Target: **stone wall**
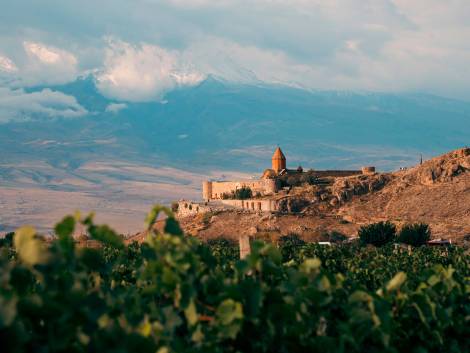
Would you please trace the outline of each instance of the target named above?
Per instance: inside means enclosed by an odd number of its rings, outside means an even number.
[[[246,200],[221,200],[220,202],[226,205],[228,205],[239,209],[243,209],[251,211],[274,212],[278,210],[278,200],[258,199],[248,199]]]
[[[209,204],[190,201],[184,200],[182,200],[178,202],[178,209],[176,213],[178,217],[185,217],[203,213],[211,212],[214,209]]]
[[[363,172],[360,170],[319,170],[317,171],[313,171],[312,174],[317,177],[345,177],[350,176],[361,175]]]
[[[253,194],[259,193],[262,195],[266,195],[275,193],[278,189],[277,185],[276,180],[272,179],[263,179],[259,180],[252,180],[236,181],[207,182],[209,181],[203,182],[203,200],[220,199],[224,193],[230,194],[231,192],[244,187],[248,187],[252,190]]]

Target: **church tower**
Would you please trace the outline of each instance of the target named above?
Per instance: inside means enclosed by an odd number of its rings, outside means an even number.
[[[272,168],[277,174],[283,170],[284,169],[286,169],[286,158],[282,151],[278,146],[272,157]]]

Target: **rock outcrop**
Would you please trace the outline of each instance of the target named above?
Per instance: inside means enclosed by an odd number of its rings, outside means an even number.
[[[425,162],[421,165],[407,171],[403,177],[402,176],[403,181],[410,183],[417,182],[423,185],[430,185],[441,182],[449,182],[455,177],[470,170],[470,148],[463,148],[432,159]]]
[[[331,193],[339,202],[334,204],[341,204],[346,202],[352,200],[353,196],[357,196],[375,192],[382,189],[385,185],[393,179],[393,176],[389,174],[375,174],[373,175],[362,175],[354,177],[344,178],[338,178],[333,185],[331,189]]]

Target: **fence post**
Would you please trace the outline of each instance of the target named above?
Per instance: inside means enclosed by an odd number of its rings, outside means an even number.
[[[240,259],[243,259],[247,257],[251,252],[250,241],[250,237],[247,235],[241,235],[240,234],[239,239]]]

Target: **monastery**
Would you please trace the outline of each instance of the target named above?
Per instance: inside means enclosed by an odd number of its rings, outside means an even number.
[[[185,216],[208,212],[223,208],[229,208],[242,209],[247,211],[266,212],[278,212],[280,201],[288,195],[289,187],[284,186],[286,178],[291,176],[297,178],[308,173],[309,177],[315,178],[342,177],[364,174],[375,174],[375,167],[364,167],[360,170],[311,170],[305,173],[300,165],[297,169],[288,169],[286,157],[280,147],[277,147],[271,159],[271,168],[265,169],[259,180],[219,181],[204,181],[202,187],[202,194],[203,202],[193,202],[184,200],[178,201],[178,216]],[[244,191],[243,197],[238,197]]]

